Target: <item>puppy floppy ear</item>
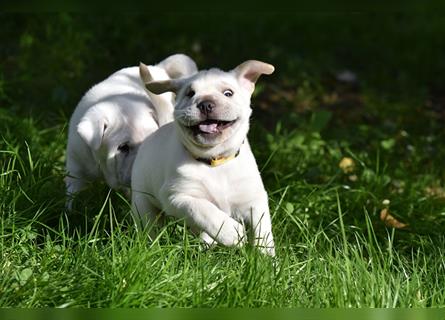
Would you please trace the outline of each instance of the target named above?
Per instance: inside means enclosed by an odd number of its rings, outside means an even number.
[[[154,78],[149,69],[149,67],[142,63],[140,63],[139,70],[140,76],[147,89],[151,92],[155,94],[161,94],[167,92],[172,92],[177,93],[183,83],[183,79],[164,80],[158,81],[154,81],[153,82]]]
[[[151,92],[157,94],[161,94],[167,92],[172,92],[176,94],[179,90],[181,87],[183,83],[183,81],[179,80],[164,80],[162,81],[153,81],[145,84],[146,88]]]
[[[173,94],[171,93],[158,94],[147,89],[148,96],[149,96],[153,106],[155,109],[158,122],[158,125],[161,126],[173,120],[174,103],[173,102]],[[144,83],[146,85],[154,80],[166,80],[170,79],[168,75],[165,70],[157,66],[147,66],[140,62],[139,71],[141,79]]]
[[[262,74],[266,74],[268,75],[273,73],[275,69],[273,65],[256,60],[249,60],[244,62],[238,66],[234,69],[232,71],[236,76],[241,85],[245,88],[251,93],[253,93],[255,87],[255,83]]]
[[[143,83],[145,84],[154,80],[148,68],[148,66],[141,62],[140,61],[139,67],[139,71],[140,77]]]
[[[98,150],[102,142],[105,131],[107,128],[107,123],[103,120],[98,120],[94,121],[93,119],[83,118],[77,127],[77,131],[86,144],[90,146],[94,150]]]
[[[170,77],[166,71],[162,68],[157,66],[148,66],[140,62],[139,69],[140,78],[144,84],[147,83],[151,82],[154,80],[168,80],[171,78]]]

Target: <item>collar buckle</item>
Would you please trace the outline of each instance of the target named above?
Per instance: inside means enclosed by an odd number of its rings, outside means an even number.
[[[214,158],[196,158],[196,160],[204,163],[213,167],[219,166],[235,158],[239,155],[240,151],[240,149],[233,155],[231,155],[226,157],[222,156]]]

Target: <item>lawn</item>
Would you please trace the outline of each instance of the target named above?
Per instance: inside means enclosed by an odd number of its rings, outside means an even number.
[[[320,13],[243,15],[239,14],[159,14],[155,19],[146,15],[2,14],[0,33],[0,160],[0,307],[403,307],[445,307],[445,90],[445,21],[444,17],[396,13],[386,14],[324,14]],[[88,88],[118,69],[143,62],[154,63],[175,52],[183,52],[194,58],[200,68],[219,67],[227,70],[248,59],[260,59],[276,66],[275,74],[261,78],[252,100],[253,113],[249,138],[268,193],[277,252],[275,260],[264,256],[251,247],[236,249],[219,246],[206,251],[180,222],[170,221],[155,242],[148,241],[147,235],[135,231],[126,197],[96,182],[79,195],[72,212],[66,212],[63,179],[68,120],[77,102]]]

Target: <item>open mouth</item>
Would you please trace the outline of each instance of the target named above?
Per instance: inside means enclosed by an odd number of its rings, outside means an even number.
[[[201,122],[196,125],[188,127],[193,131],[194,134],[216,134],[221,132],[225,129],[229,127],[234,124],[236,120],[228,121],[218,120],[212,119],[208,119],[206,120]]]

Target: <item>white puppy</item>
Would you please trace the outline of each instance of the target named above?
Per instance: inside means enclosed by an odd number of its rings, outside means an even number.
[[[250,101],[257,80],[261,74],[271,74],[274,70],[274,66],[258,61],[251,60],[245,62],[229,72],[213,69],[202,71],[191,77],[173,80],[146,82],[146,88],[156,94],[171,92],[176,93],[176,102],[174,114],[174,122],[167,124],[146,139],[141,146],[135,160],[132,175],[132,205],[133,215],[145,226],[153,222],[161,211],[177,218],[183,218],[194,232],[201,232],[201,238],[208,243],[215,241],[228,246],[240,245],[245,241],[246,235],[244,224],[248,225],[253,232],[254,238],[253,243],[269,255],[275,254],[268,203],[268,197],[263,185],[257,165],[246,137],[249,127],[249,119],[251,114]]]
[[[146,78],[146,75],[139,75],[139,67],[129,67],[118,71],[105,80],[94,86],[86,93],[77,106],[70,120],[67,153],[66,167],[68,174],[66,178],[66,184],[68,197],[67,206],[71,210],[73,195],[85,187],[86,182],[97,179],[104,179],[109,186],[116,189],[130,187],[131,169],[140,143],[150,134],[166,123],[173,120],[173,94],[167,93],[157,97],[152,102],[140,77]],[[152,78],[158,80],[163,80],[191,75],[197,72],[196,64],[187,55],[177,54],[167,58],[157,65],[148,67]]]

